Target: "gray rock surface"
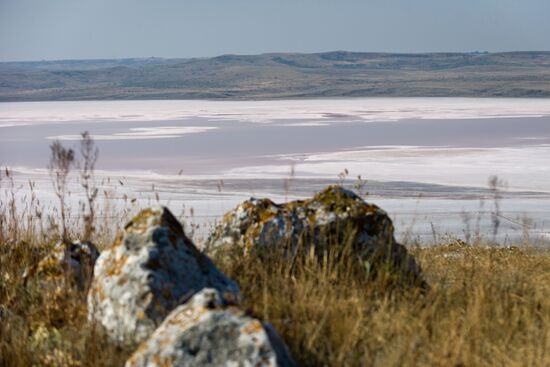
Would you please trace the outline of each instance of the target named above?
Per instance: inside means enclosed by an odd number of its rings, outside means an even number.
[[[89,319],[102,325],[113,339],[123,344],[131,344],[141,342],[146,339],[173,309],[186,301],[197,292],[207,287],[219,290],[225,299],[234,300],[240,298],[238,286],[219,271],[207,256],[201,253],[185,235],[182,226],[166,208],[143,210],[126,225],[123,233],[114,243],[111,248],[103,252],[97,261],[94,271],[94,278],[88,296],[88,305]]]
[[[225,304],[219,292],[214,289],[204,289],[185,304],[175,309],[155,331],[148,340],[138,348],[126,363],[125,367],[198,366],[291,366],[295,365],[284,344],[274,331],[271,326],[249,316],[236,307]]]
[[[421,271],[413,257],[409,255],[405,247],[397,243],[394,237],[394,228],[391,220],[385,211],[375,205],[367,203],[353,192],[338,186],[329,186],[309,199],[277,204],[268,199],[251,199],[244,202],[226,214],[207,240],[205,245],[208,250],[213,252],[239,249],[246,253],[253,249],[268,247],[282,248],[292,253],[300,248],[307,250],[312,245],[319,256],[332,246],[344,246],[351,243],[351,253],[355,256],[371,271],[375,271],[383,264],[390,264],[395,273],[415,280],[421,276]]]

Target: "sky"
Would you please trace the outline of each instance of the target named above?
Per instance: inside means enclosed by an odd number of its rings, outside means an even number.
[[[375,52],[419,52],[522,51],[529,50],[550,51],[550,0],[265,0],[0,0],[0,61],[118,58],[137,57],[207,57],[225,54],[255,54],[269,52],[317,52],[339,50]]]

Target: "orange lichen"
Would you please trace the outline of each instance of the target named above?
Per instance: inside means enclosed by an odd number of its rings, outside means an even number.
[[[109,259],[109,264],[106,269],[106,274],[109,276],[120,275],[121,271],[121,269],[124,265],[128,259],[128,255],[124,254],[123,254],[118,258],[116,258],[113,254]]]
[[[241,330],[243,333],[247,334],[251,334],[255,333],[260,332],[263,328],[262,324],[257,320],[252,320],[244,326]]]
[[[141,320],[140,321],[145,319],[145,313],[141,310],[139,310],[136,312],[136,316],[137,320]]]
[[[149,227],[156,225],[160,225],[161,221],[161,216],[162,214],[160,210],[149,208],[143,210],[139,213],[133,218],[128,223],[125,227],[125,232],[127,233],[144,234]]]

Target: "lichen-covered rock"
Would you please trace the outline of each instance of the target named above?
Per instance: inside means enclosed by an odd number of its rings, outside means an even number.
[[[101,324],[112,338],[120,343],[131,344],[145,340],[173,309],[188,300],[192,295],[206,287],[214,288],[220,291],[225,298],[236,300],[239,296],[239,290],[237,285],[218,270],[207,256],[201,253],[185,235],[182,226],[166,208],[145,209],[127,224],[122,235],[116,240],[112,247],[101,254],[94,269],[94,277],[88,296],[88,306],[89,318]]]
[[[204,289],[185,304],[175,309],[155,331],[148,340],[138,348],[126,363],[125,367],[198,366],[291,366],[295,365],[285,345],[269,324],[265,324],[247,315],[237,307],[225,304],[219,292],[214,289]]]
[[[68,244],[61,241],[55,244],[45,257],[39,261],[36,267],[25,272],[24,276],[25,280],[35,275],[45,286],[49,285],[63,287],[66,281],[83,291],[87,290],[92,278],[94,265],[99,256],[99,251],[90,241],[82,242],[78,240]]]
[[[391,269],[397,274],[404,275],[415,280],[420,278],[420,269],[413,257],[409,255],[405,247],[395,241],[393,224],[387,213],[375,205],[367,203],[351,191],[338,186],[329,186],[310,199],[277,204],[268,199],[259,199],[251,198],[227,213],[204,244],[209,251],[215,252],[225,249],[242,249],[245,254],[252,249],[276,247],[292,253],[299,248],[307,250],[312,245],[319,256],[332,246],[344,247],[347,243],[351,245],[351,251],[369,271],[375,271],[382,263],[391,265]]]

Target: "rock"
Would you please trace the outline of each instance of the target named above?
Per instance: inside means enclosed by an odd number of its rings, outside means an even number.
[[[237,307],[225,304],[219,292],[214,289],[204,289],[185,304],[175,309],[155,331],[147,341],[142,344],[126,362],[125,367],[200,366],[295,366],[285,345],[269,324],[265,324],[247,315]]]
[[[386,212],[375,205],[367,203],[351,191],[338,186],[329,186],[310,199],[277,204],[268,199],[259,199],[251,198],[227,213],[208,238],[205,245],[208,250],[215,253],[223,249],[231,251],[237,248],[246,253],[252,249],[280,247],[292,253],[298,248],[307,249],[312,245],[319,257],[329,248],[335,245],[342,246],[347,243],[351,244],[351,251],[370,272],[375,272],[383,263],[390,264],[395,273],[409,277],[415,280],[420,278],[420,269],[413,257],[409,255],[405,247],[397,243],[394,238],[394,227]]]
[[[92,285],[88,297],[89,320],[95,320],[104,327],[110,336],[116,341],[123,344],[133,344],[145,340],[173,309],[186,301],[197,292],[206,287],[215,288],[227,299],[236,299],[240,298],[238,286],[219,271],[207,256],[201,253],[186,236],[182,226],[166,208],[145,209],[127,224],[122,235],[115,241],[111,248],[103,252],[96,263]]]
[[[95,246],[89,241],[81,242],[77,240],[69,244],[60,241],[56,243],[50,252],[38,263],[36,267],[25,272],[24,277],[26,281],[31,276],[38,276],[43,284],[49,283],[60,287],[67,280],[79,289],[83,291],[87,290],[93,275],[93,271],[94,265],[99,256],[99,252]]]

